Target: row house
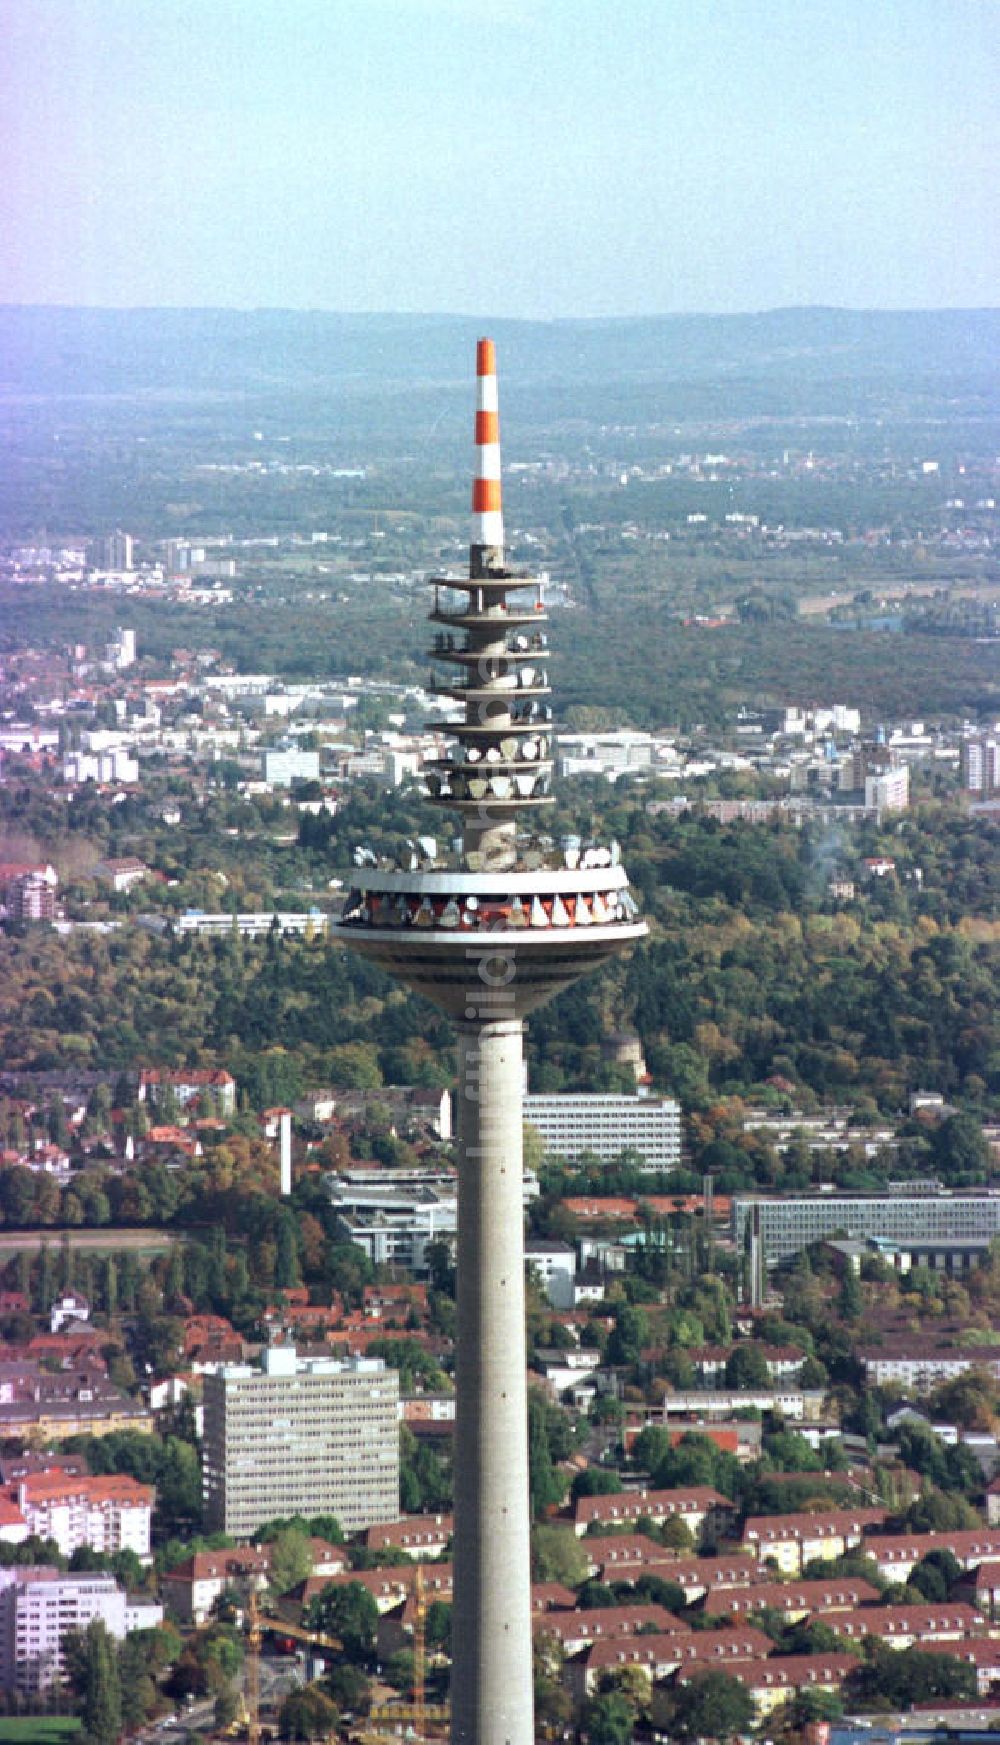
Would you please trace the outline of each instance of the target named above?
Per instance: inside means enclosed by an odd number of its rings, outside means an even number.
[[[370,1526],[365,1533],[365,1545],[368,1550],[378,1552],[390,1549],[401,1551],[413,1559],[436,1559],[447,1550],[454,1531],[454,1523],[452,1514],[439,1514],[432,1516],[416,1516]]]
[[[243,1595],[250,1585],[260,1592],[269,1584],[272,1547],[265,1545],[193,1553],[159,1579],[161,1592],[173,1615],[183,1624],[201,1626],[210,1618],[213,1608],[223,1593],[232,1588]],[[308,1543],[313,1572],[306,1583],[320,1592],[331,1579],[348,1569],[348,1557],[344,1549],[319,1538],[311,1538]]]
[[[633,1491],[598,1496],[582,1497],[577,1500],[574,1525],[576,1534],[581,1537],[593,1527],[609,1527],[634,1524],[641,1520],[649,1520],[660,1526],[673,1518],[681,1521],[696,1536],[707,1522],[710,1528],[722,1528],[734,1519],[736,1512],[735,1505],[710,1486],[692,1486],[674,1489]]]
[[[756,1341],[756,1349],[764,1359],[771,1385],[797,1380],[805,1360],[806,1353],[795,1346],[779,1346]],[[737,1346],[706,1346],[687,1348],[686,1354],[700,1382],[713,1387],[724,1385],[727,1365]]]
[[[949,1646],[948,1653],[975,1669],[978,1695],[983,1698],[995,1694],[1000,1683],[1000,1643],[984,1637],[977,1637]],[[919,1652],[942,1653],[940,1646],[927,1641],[913,1644]]]
[[[742,1545],[762,1562],[773,1563],[784,1575],[797,1575],[813,1560],[832,1560],[859,1546],[864,1535],[885,1522],[888,1512],[880,1507],[852,1510],[843,1509],[824,1512],[751,1517],[744,1524]]]
[[[451,1602],[453,1597],[452,1568],[451,1563],[422,1569],[422,1593],[418,1602],[413,1575],[408,1578],[408,1595],[403,1603],[380,1617],[376,1645],[379,1660],[385,1660],[401,1650],[412,1649],[418,1612],[434,1601]],[[577,1603],[576,1593],[560,1584],[552,1582],[533,1584],[531,1591],[531,1610],[533,1619],[555,1613],[566,1615],[573,1612]]]
[[[986,1370],[996,1379],[1000,1379],[1000,1345],[981,1345],[959,1349],[952,1346],[936,1346],[924,1338],[858,1349],[857,1355],[864,1368],[866,1384],[870,1386],[897,1386],[909,1392],[924,1396],[942,1383],[956,1379],[973,1369]]]
[[[967,1603],[945,1603],[908,1606],[877,1606],[851,1614],[828,1618],[828,1627],[847,1642],[861,1644],[867,1636],[876,1638],[885,1646],[904,1649],[923,1643],[951,1644],[972,1637],[989,1635],[993,1633],[981,1613]]]
[[[726,1670],[730,1663],[766,1657],[773,1651],[773,1641],[762,1631],[748,1627],[714,1632],[650,1634],[595,1642],[566,1667],[566,1681],[578,1702],[594,1694],[608,1675],[630,1667],[642,1668],[654,1684],[669,1677],[685,1664],[710,1660],[716,1670]]]
[[[1000,1530],[983,1527],[942,1532],[932,1531],[922,1534],[874,1535],[865,1539],[864,1554],[874,1560],[882,1577],[889,1581],[906,1584],[917,1564],[930,1552],[937,1549],[949,1550],[964,1570],[969,1570],[992,1559],[1000,1559]]]
[[[533,1616],[534,1633],[555,1639],[567,1656],[577,1654],[598,1640],[655,1634],[692,1636],[691,1629],[663,1607],[655,1604],[645,1604],[580,1610],[569,1612],[551,1611]]]
[[[956,1587],[957,1594],[966,1598],[980,1614],[992,1621],[1000,1620],[1000,1559],[986,1559],[981,1563],[965,1572]]]
[[[748,1690],[754,1702],[758,1721],[762,1721],[791,1699],[806,1691],[838,1692],[848,1675],[858,1664],[857,1656],[849,1653],[829,1652],[811,1655],[773,1656],[768,1659],[733,1661],[725,1669]],[[717,1670],[717,1662],[706,1657],[680,1667],[675,1677],[678,1684],[689,1684],[711,1670]]]
[[[637,1578],[644,1570],[653,1569],[673,1580],[673,1570],[679,1555],[643,1534],[622,1533],[605,1536],[586,1535],[582,1548],[588,1563],[588,1574],[604,1580]],[[669,1576],[662,1568],[663,1564],[670,1566]]]
[[[779,1611],[787,1624],[791,1624],[811,1616],[825,1617],[835,1613],[852,1613],[862,1605],[876,1605],[880,1597],[878,1589],[864,1578],[840,1576],[836,1578],[764,1583],[749,1588],[713,1589],[706,1594],[703,1607],[706,1616],[739,1620],[763,1611]]]
[[[394,1609],[407,1600],[412,1584],[412,1572],[394,1567],[374,1570],[346,1570],[331,1577],[310,1577],[296,1587],[288,1597],[303,1608],[329,1588],[337,1588],[354,1584],[362,1586],[372,1597],[381,1617]],[[434,1593],[433,1598],[450,1598],[450,1585],[448,1594]]]
[[[738,1552],[720,1557],[691,1558],[679,1556],[670,1567],[656,1567],[655,1574],[676,1584],[684,1590],[687,1603],[694,1603],[714,1591],[722,1592],[736,1588],[742,1590],[766,1583],[766,1574],[755,1560]]]
[[[183,1108],[202,1098],[215,1103],[223,1116],[230,1116],[236,1113],[236,1081],[225,1069],[161,1069],[153,1068],[140,1070],[137,1096],[140,1103],[155,1103],[167,1092],[171,1093]]]

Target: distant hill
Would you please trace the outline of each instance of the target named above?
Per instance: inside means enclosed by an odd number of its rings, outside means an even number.
[[[283,399],[383,403],[404,387],[444,398],[467,391],[472,340],[484,329],[497,337],[510,408],[527,421],[655,416],[666,399],[675,415],[838,410],[866,405],[884,395],[958,393],[962,399],[989,400],[1000,384],[1000,309],[878,313],[820,308],[774,310],[758,314],[577,321],[525,322],[460,317],[364,316],[273,310],[154,309],[114,310],[0,306],[0,400],[45,397],[245,398],[250,404],[273,405]]]

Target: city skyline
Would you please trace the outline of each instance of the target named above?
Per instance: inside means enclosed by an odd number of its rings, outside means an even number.
[[[997,147],[998,8],[979,0],[829,9],[774,0],[664,8],[639,0],[627,10],[505,0],[487,9],[459,0],[376,0],[364,8],[302,0],[293,17],[273,0],[156,7],[148,0],[7,1],[3,65],[9,92],[1,205],[9,244],[0,277],[0,301],[23,303],[324,308],[368,312],[468,312],[520,318],[596,317],[828,304],[881,308],[977,306],[995,302],[997,247],[988,202]]]

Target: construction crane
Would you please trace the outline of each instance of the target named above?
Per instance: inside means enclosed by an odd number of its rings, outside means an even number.
[[[269,1631],[307,1646],[335,1651],[343,1650],[341,1640],[262,1614],[260,1607],[259,1592],[252,1580],[249,1587],[246,1613],[247,1659],[246,1693],[239,1718],[246,1731],[247,1745],[260,1745],[261,1738],[260,1717],[260,1656],[264,1632]]]
[[[262,1637],[258,1589],[251,1581],[247,1619],[248,1647],[247,1672],[247,1745],[260,1745],[260,1653]]]
[[[426,1624],[427,1608],[423,1582],[423,1569],[418,1560],[413,1581],[414,1616],[413,1637],[414,1662],[412,1700],[409,1704],[393,1702],[373,1707],[370,1712],[370,1719],[376,1727],[363,1735],[366,1740],[380,1741],[395,1726],[409,1723],[415,1744],[437,1737],[440,1729],[446,1731],[449,1720],[448,1705],[429,1705],[426,1701]]]

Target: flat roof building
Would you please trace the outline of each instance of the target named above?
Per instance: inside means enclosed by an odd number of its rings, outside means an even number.
[[[399,1518],[398,1374],[376,1359],[300,1359],[290,1345],[265,1348],[261,1367],[234,1366],[204,1377],[204,1486],[206,1527],[248,1538],[267,1520],[294,1515],[333,1514],[347,1532]]]
[[[524,1094],[522,1108],[523,1119],[539,1132],[549,1153],[572,1162],[587,1152],[608,1163],[617,1160],[623,1150],[634,1151],[642,1158],[644,1167],[651,1172],[668,1171],[681,1167],[681,1113],[679,1104],[672,1099],[606,1094]]]
[[[736,1194],[732,1201],[732,1227],[735,1241],[741,1249],[752,1235],[759,1237],[764,1265],[772,1265],[814,1243],[836,1236],[854,1240],[881,1238],[902,1244],[932,1245],[937,1241],[988,1239],[1000,1234],[1000,1194],[976,1192],[928,1196],[910,1193],[878,1195],[821,1194],[774,1197]]]
[[[163,1620],[163,1607],[155,1602],[130,1599],[110,1573],[63,1572],[47,1566],[19,1567],[0,1568],[0,1688],[27,1698],[62,1682],[65,1676],[64,1643],[69,1632],[85,1630],[91,1621],[102,1620],[111,1635],[121,1641],[130,1630],[152,1627]]]

